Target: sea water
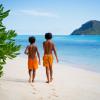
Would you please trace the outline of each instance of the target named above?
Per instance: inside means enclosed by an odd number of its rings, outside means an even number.
[[[66,68],[69,64],[73,67],[77,67],[85,69],[94,71],[99,72],[100,72],[100,36],[93,36],[95,35],[91,36],[87,35],[86,36],[74,35],[66,36],[68,35],[54,35],[52,39],[52,40],[54,43],[56,47],[57,52],[59,60],[59,63],[63,63],[66,64]],[[25,56],[24,53],[24,51],[27,45],[29,45],[28,41],[29,35],[18,35],[15,39],[17,44],[20,44],[21,45],[20,56]],[[36,44],[38,48],[40,53],[41,59],[42,61],[43,51],[43,41],[45,41],[45,39],[43,35],[38,35],[34,36],[36,37]]]

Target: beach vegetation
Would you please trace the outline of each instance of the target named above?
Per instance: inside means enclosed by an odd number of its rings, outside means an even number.
[[[3,21],[9,14],[10,10],[4,11],[4,8],[2,4],[0,6],[0,78],[3,74],[3,67],[6,63],[7,58],[12,59],[16,57],[19,53],[20,48],[21,46],[16,44],[15,37],[17,36],[17,32],[16,34],[15,30],[7,30],[5,26],[3,25]]]

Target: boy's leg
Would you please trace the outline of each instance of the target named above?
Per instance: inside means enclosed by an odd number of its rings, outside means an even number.
[[[36,72],[36,70],[33,70],[33,74],[32,81],[33,83],[35,78]]]
[[[53,77],[53,72],[52,65],[49,66],[50,72],[50,81],[51,83],[53,79],[52,75]]]
[[[29,68],[29,82],[31,82],[31,70]]]
[[[50,68],[46,67],[46,73],[47,79],[46,83],[49,83],[50,82],[49,75],[49,69]]]

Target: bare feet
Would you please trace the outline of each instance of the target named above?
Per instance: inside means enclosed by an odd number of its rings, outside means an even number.
[[[30,77],[28,82],[30,83],[31,82],[31,78]]]
[[[34,82],[34,79],[32,79],[32,82]]]
[[[46,83],[50,83],[50,81],[46,81]]]
[[[52,82],[53,78],[52,79],[51,77],[50,82]]]
[[[50,80],[47,80],[46,83],[48,83],[52,82],[53,78],[50,78]]]

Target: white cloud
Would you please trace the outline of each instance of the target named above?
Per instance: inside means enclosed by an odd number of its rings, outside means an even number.
[[[40,11],[34,10],[19,10],[21,11],[16,11],[13,13],[11,14],[14,15],[21,15],[34,16],[39,16],[42,17],[40,16],[47,17],[51,17],[56,18],[60,17],[56,14],[49,12]]]
[[[57,18],[59,17],[55,14],[48,12],[39,11],[33,10],[21,10],[20,12],[23,14],[27,15],[36,16],[51,17]]]

